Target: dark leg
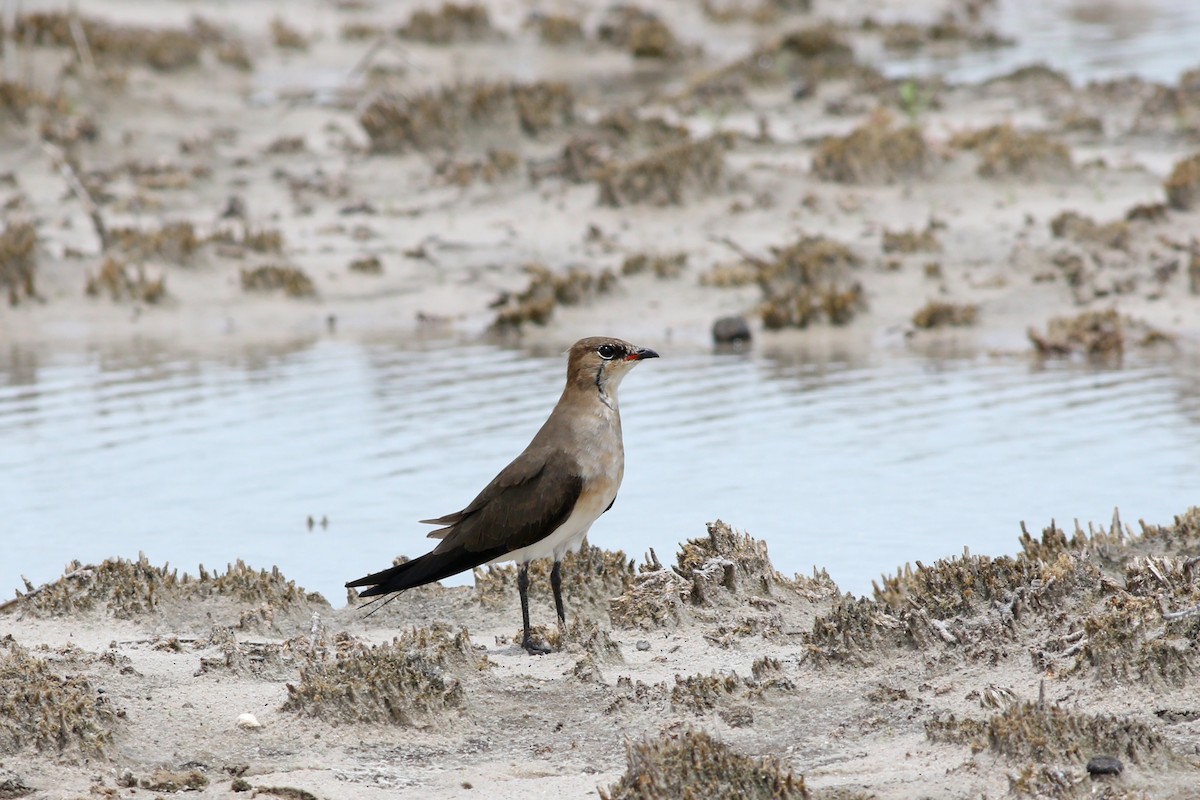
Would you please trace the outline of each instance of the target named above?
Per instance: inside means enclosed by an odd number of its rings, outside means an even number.
[[[561,589],[561,562],[556,560],[553,565],[551,576],[551,583],[560,627],[565,627],[565,617],[564,606]]]
[[[528,563],[520,565],[518,576],[518,586],[522,613],[523,627],[523,638],[522,647],[530,654],[542,655],[550,652],[548,648],[534,643],[532,637],[529,610],[528,590],[529,586]]]

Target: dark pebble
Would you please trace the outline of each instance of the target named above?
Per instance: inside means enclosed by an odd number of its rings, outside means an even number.
[[[751,337],[750,327],[744,317],[738,316],[721,317],[715,321],[712,328],[712,335],[715,342],[719,344],[730,344],[750,341]]]
[[[1122,773],[1123,769],[1123,764],[1118,758],[1109,756],[1097,756],[1092,758],[1087,762],[1086,767],[1087,772],[1093,776],[1102,775],[1118,775]]]

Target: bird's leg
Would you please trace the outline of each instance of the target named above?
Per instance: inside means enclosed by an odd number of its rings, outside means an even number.
[[[555,560],[553,566],[551,573],[551,583],[560,629],[565,629],[566,622],[562,594],[561,565],[561,561]]]
[[[518,585],[523,623],[523,639],[522,646],[530,655],[543,655],[550,652],[549,648],[534,643],[531,631],[528,594],[529,583],[528,568],[528,563],[522,563],[519,569],[518,578]]]

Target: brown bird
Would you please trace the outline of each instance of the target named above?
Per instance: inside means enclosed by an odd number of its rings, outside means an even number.
[[[561,590],[561,561],[566,553],[577,551],[592,524],[614,504],[624,471],[624,455],[617,392],[621,380],[640,360],[659,357],[655,351],[609,337],[590,337],[576,342],[569,350],[566,385],[555,408],[525,450],[504,469],[462,510],[423,523],[443,526],[427,535],[442,540],[433,550],[423,556],[347,583],[348,587],[370,586],[360,596],[386,595],[429,583],[486,563],[513,560],[519,564],[518,582],[523,622],[523,649],[534,655],[550,651],[532,640],[528,599],[528,563],[537,558],[552,556],[551,584],[560,626],[566,622]]]

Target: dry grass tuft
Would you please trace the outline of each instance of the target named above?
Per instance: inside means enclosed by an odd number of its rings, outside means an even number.
[[[1122,315],[1114,309],[1103,311],[1085,311],[1073,317],[1056,317],[1047,322],[1045,334],[1032,328],[1026,331],[1038,354],[1044,356],[1063,356],[1079,353],[1090,358],[1119,359],[1128,347],[1137,346],[1147,347],[1163,343],[1172,343],[1175,338],[1143,322]]]
[[[835,325],[847,324],[866,305],[861,285],[852,279],[852,270],[861,264],[860,259],[849,247],[835,240],[820,236],[805,236],[790,245],[772,249],[772,259],[747,258],[763,294],[760,312],[765,327],[772,329],[791,327],[805,328],[821,319]]]
[[[581,22],[575,17],[558,14],[537,13],[531,16],[526,22],[526,26],[535,29],[541,41],[545,44],[553,46],[560,46],[577,43],[583,41],[585,37]]]
[[[522,83],[499,83],[477,82],[406,95],[387,93],[380,95],[362,113],[360,120],[370,139],[372,150],[380,153],[435,149],[454,150],[470,137],[493,141],[497,146],[510,145],[513,135],[537,136],[545,131],[565,125],[574,119],[574,94],[566,84],[549,82]]]
[[[68,760],[82,762],[106,755],[112,743],[118,717],[103,694],[99,694],[87,679],[78,675],[64,677],[56,674],[47,660],[32,656],[9,636],[0,641],[0,754],[11,755],[28,748]]]
[[[803,777],[796,777],[773,758],[757,759],[740,754],[705,732],[688,730],[680,734],[663,734],[659,739],[627,744],[627,770],[618,781],[606,789],[599,789],[601,800],[653,800],[689,797],[701,798],[734,797],[750,800],[806,800],[809,796]]]
[[[1051,233],[1058,238],[1068,238],[1082,244],[1093,243],[1105,247],[1120,250],[1129,250],[1131,235],[1129,223],[1121,220],[1100,224],[1087,216],[1069,210],[1060,213],[1050,221]]]
[[[268,292],[282,289],[287,296],[298,298],[315,296],[316,290],[311,278],[303,271],[295,267],[278,265],[265,265],[252,269],[241,269],[241,287],[246,291]]]
[[[822,179],[845,183],[889,182],[921,176],[928,170],[932,157],[921,131],[913,126],[895,127],[889,114],[877,111],[870,120],[845,137],[830,137],[822,142],[813,158],[813,172]]]
[[[76,17],[93,57],[101,64],[143,64],[161,72],[177,71],[198,64],[202,45],[201,39],[188,30],[165,28],[149,28],[117,25],[86,17]],[[71,14],[60,12],[36,12],[17,16],[14,40],[29,41],[35,44],[71,48],[76,46],[71,30]]]
[[[659,206],[682,205],[688,195],[712,193],[720,187],[725,171],[725,153],[730,143],[729,138],[719,135],[696,141],[686,141],[666,146],[635,160],[622,163],[610,163],[600,167],[595,174],[600,190],[599,201],[601,205],[613,207],[641,204]]]
[[[1141,765],[1162,765],[1174,758],[1164,737],[1152,729],[1130,718],[1076,713],[1054,706],[1047,707],[1027,702],[1013,705],[985,721],[958,719],[952,715],[936,718],[926,724],[926,735],[931,741],[966,743],[976,752],[987,750],[1014,760],[1032,760],[1042,763],[1084,762],[1095,753],[1115,755]]]
[[[475,672],[486,667],[487,660],[475,651],[465,628],[455,633],[448,626],[436,625],[429,628],[414,628],[387,644],[372,646],[357,644],[340,651],[331,659],[302,668],[299,685],[288,684],[289,697],[282,708],[335,723],[354,722],[382,723],[411,727],[429,727],[445,719],[445,710],[464,706],[465,692],[460,680],[448,673],[455,671],[462,673]]]
[[[197,236],[191,221],[167,222],[157,229],[143,230],[132,228],[113,228],[109,230],[112,245],[130,258],[137,260],[158,259],[176,264],[185,263],[201,246],[202,242]]]
[[[1200,152],[1189,157],[1182,159],[1175,164],[1170,175],[1164,185],[1169,204],[1172,208],[1180,210],[1191,210],[1200,204]]]
[[[1023,178],[1039,180],[1068,177],[1074,171],[1069,148],[1042,132],[1019,133],[1011,124],[1007,123],[958,134],[949,141],[952,146],[977,152],[981,158],[977,171],[980,176],[991,178]]]
[[[473,3],[469,4],[446,3],[439,9],[434,11],[422,9],[413,12],[408,21],[397,30],[399,37],[438,45],[460,42],[479,41],[495,38],[499,35],[491,23],[489,12],[485,6]]]
[[[542,264],[531,264],[526,266],[526,271],[530,276],[529,285],[523,290],[515,294],[504,292],[491,306],[498,309],[492,323],[493,329],[500,330],[518,329],[526,323],[544,325],[551,317],[557,305],[578,305],[597,295],[608,293],[616,284],[617,276],[608,269],[597,274],[580,267],[571,267],[564,273],[555,273]]]
[[[33,589],[13,602],[13,610],[38,617],[63,616],[100,608],[117,618],[132,619],[155,612],[166,603],[196,602],[213,596],[228,597],[240,603],[261,607],[307,610],[311,605],[328,606],[319,594],[308,593],[283,576],[277,568],[270,570],[254,570],[239,560],[224,572],[210,573],[201,565],[197,577],[153,565],[142,555],[138,560],[108,559],[98,565],[84,565],[77,561],[69,564],[63,577],[38,589]]]
[[[17,306],[22,299],[33,299],[38,296],[35,288],[37,232],[33,224],[26,222],[10,222],[0,236],[0,287],[6,287],[10,305]]]
[[[914,314],[913,319],[914,326],[920,329],[934,329],[944,327],[962,327],[974,325],[977,320],[979,309],[978,304],[959,304],[935,300],[931,300]]]
[[[136,269],[132,269],[117,259],[110,257],[106,257],[97,273],[88,275],[85,287],[86,296],[95,297],[106,291],[114,301],[128,300],[156,305],[166,297],[166,276],[161,274],[156,280],[147,277],[144,265],[138,264]]]

